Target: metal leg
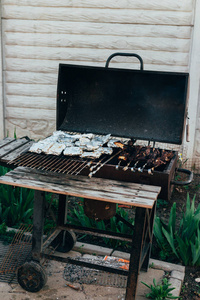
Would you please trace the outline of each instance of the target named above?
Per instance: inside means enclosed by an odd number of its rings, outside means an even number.
[[[61,226],[65,224],[67,220],[67,209],[68,203],[66,195],[60,194],[59,193],[59,198],[58,215],[57,224]]]
[[[40,262],[42,246],[43,242],[43,235],[44,217],[45,197],[45,193],[41,191],[37,191],[36,189],[34,197],[34,202],[33,221],[33,231],[32,250],[32,259],[38,262]]]
[[[125,299],[127,300],[131,300],[136,299],[136,294],[138,278],[140,267],[141,258],[143,245],[145,230],[146,209],[147,208],[142,208],[138,207],[136,208],[135,223],[135,227],[134,234],[132,242],[132,247],[131,251],[130,260],[129,273],[127,282],[126,295]]]
[[[147,216],[146,229],[146,233],[145,242],[148,246],[148,250],[146,254],[145,255],[144,261],[143,261],[141,269],[145,271],[148,271],[149,265],[149,261],[151,253],[152,244],[153,234],[153,229],[155,216],[156,208],[156,202],[155,202],[153,207],[152,210],[147,210]]]

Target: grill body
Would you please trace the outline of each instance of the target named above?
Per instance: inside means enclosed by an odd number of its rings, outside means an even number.
[[[111,134],[118,137],[122,137],[133,138],[137,140],[146,140],[153,142],[160,142],[176,144],[181,144],[184,132],[186,116],[188,85],[188,73],[148,71],[143,71],[143,62],[141,58],[134,54],[140,61],[141,65],[141,70],[136,70],[113,68],[107,68],[110,61],[115,55],[132,56],[129,54],[115,53],[107,61],[105,68],[101,67],[84,66],[60,64],[58,76],[57,95],[57,129],[60,130],[87,133],[92,132],[96,134]],[[121,167],[116,170],[115,165],[111,163],[104,165],[95,175],[97,177],[162,186],[160,197],[169,200],[173,186],[171,182],[174,177],[178,154],[174,151],[174,158],[166,166],[162,171],[156,169],[151,176],[145,169],[142,173],[138,172],[132,172],[130,167],[125,173]],[[83,175],[89,175],[86,168],[80,173]]]

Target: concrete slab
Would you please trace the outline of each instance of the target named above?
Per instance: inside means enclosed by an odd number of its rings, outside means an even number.
[[[120,288],[105,286],[90,285],[82,284],[80,290],[75,290],[67,286],[63,276],[65,264],[59,262],[53,261],[49,261],[46,267],[46,270],[48,275],[48,279],[47,283],[44,288],[40,291],[36,293],[30,293],[25,291],[18,285],[11,285],[4,283],[0,285],[0,299],[7,300],[38,300],[36,299],[45,300],[61,300],[63,299],[74,300],[122,300],[125,296],[125,288]],[[145,282],[150,285],[155,277],[158,282],[163,276],[165,271],[151,269],[147,272],[142,272],[139,278],[138,293],[137,300],[146,299],[144,294],[148,292],[148,288],[144,286],[141,281]]]
[[[120,288],[85,284],[81,285],[79,290],[76,290],[68,286],[66,281],[63,277],[64,273],[65,263],[54,261],[49,261],[46,266],[46,270],[48,278],[47,283],[43,289],[37,293],[30,293],[25,291],[17,284],[10,285],[6,283],[0,283],[0,299],[7,300],[60,300],[87,300],[125,300],[125,288]],[[183,278],[184,278],[184,267],[155,260],[150,260],[151,269],[149,268],[148,272],[141,272],[139,278],[137,296],[137,300],[146,299],[145,294],[149,292],[149,289],[140,282],[143,281],[149,285],[153,283],[154,277],[158,283],[163,278],[165,271],[171,272],[173,277],[170,279],[170,283],[177,289],[173,291],[173,296],[179,296]],[[84,249],[83,253],[99,255],[111,255],[112,251],[112,249],[100,247],[96,246],[92,247],[88,244],[77,243],[75,249],[67,254],[58,254],[61,256],[69,256],[73,257],[80,256],[80,249]],[[118,257],[129,259],[129,254],[117,251],[114,251],[112,255]]]

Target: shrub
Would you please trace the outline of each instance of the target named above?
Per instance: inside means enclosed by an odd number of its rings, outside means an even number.
[[[192,201],[191,201],[188,193],[187,198],[186,208],[182,216],[179,227],[180,228],[176,229],[176,203],[174,203],[171,209],[170,216],[168,224],[167,224],[158,217],[155,218],[154,235],[161,253],[165,253],[167,257],[171,256],[171,258],[176,257],[183,265],[190,266],[200,266],[200,203],[195,210],[195,195]]]

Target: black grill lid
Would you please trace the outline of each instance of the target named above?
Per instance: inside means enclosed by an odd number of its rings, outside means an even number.
[[[134,70],[85,66],[61,64],[59,66],[57,100],[57,129],[68,131],[103,134],[111,133],[111,135],[146,140],[178,144],[182,143],[183,132],[185,120],[188,77],[188,73],[180,73]]]

